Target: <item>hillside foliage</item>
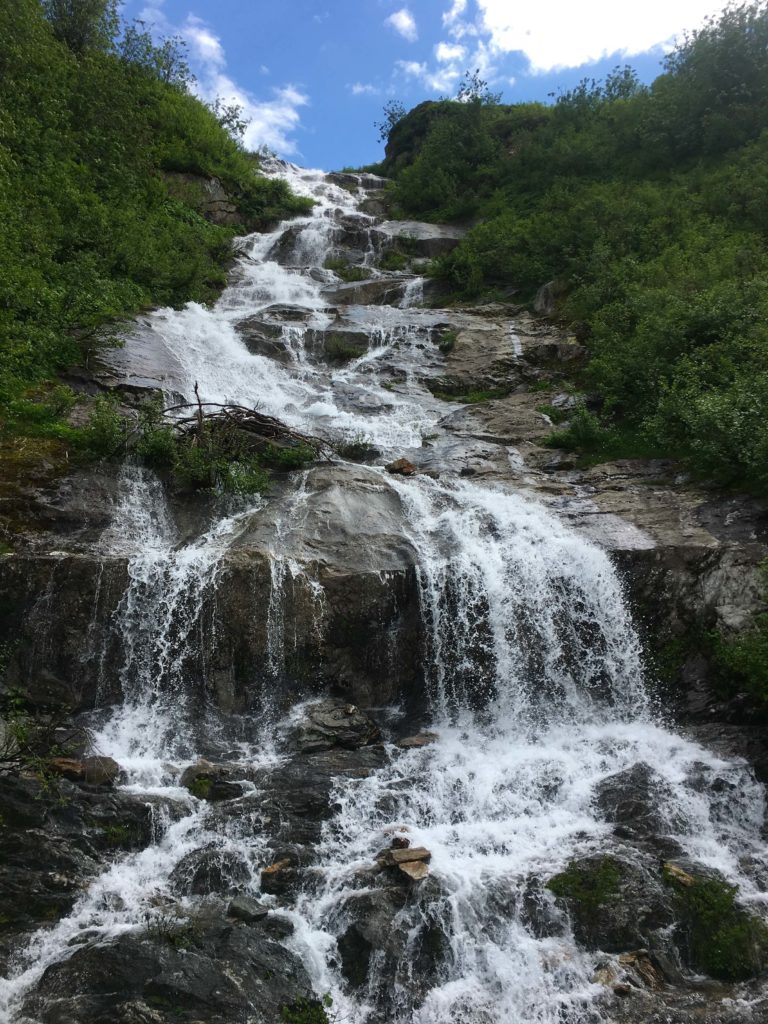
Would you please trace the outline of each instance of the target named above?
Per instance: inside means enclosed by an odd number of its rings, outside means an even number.
[[[396,178],[391,201],[401,214],[435,221],[468,220],[475,225],[456,251],[439,261],[436,273],[460,299],[496,293],[529,302],[543,283],[554,280],[561,298],[557,314],[570,323],[592,353],[586,386],[600,394],[605,429],[637,439],[643,450],[681,456],[701,476],[762,493],[768,488],[768,7],[761,1],[731,7],[684,38],[664,62],[663,73],[647,88],[628,67],[619,67],[603,82],[586,80],[548,105],[533,103],[505,106],[486,93],[422,104],[391,126],[383,170]]]
[[[243,150],[212,110],[189,92],[190,74],[177,39],[156,46],[140,24],[120,27],[116,6],[107,0],[8,0],[0,6],[0,396],[5,431],[20,431],[50,421],[50,430],[63,430],[57,419],[63,399],[41,401],[47,382],[60,369],[83,360],[104,325],[151,305],[211,300],[222,286],[235,228],[215,226],[200,214],[200,180],[217,177],[239,208],[243,230],[261,228],[272,221],[306,209],[307,201],[292,195],[285,184],[259,176],[257,159]]]

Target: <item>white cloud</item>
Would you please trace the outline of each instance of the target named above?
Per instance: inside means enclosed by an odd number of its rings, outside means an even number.
[[[467,0],[453,0],[451,8],[443,14],[442,21],[445,26],[452,25],[459,21],[466,11],[467,5]]]
[[[196,16],[189,14],[183,29],[183,35],[190,49],[191,58],[201,62],[207,67],[223,69],[226,65],[226,58],[220,40],[210,31],[202,20]]]
[[[298,151],[296,142],[292,135],[300,126],[300,108],[309,103],[308,97],[296,86],[289,84],[271,89],[270,97],[266,99],[259,98],[233,80],[227,72],[226,55],[220,39],[199,17],[191,13],[181,27],[171,24],[165,14],[162,0],[150,0],[139,16],[156,36],[180,35],[189,47],[190,66],[196,77],[195,92],[208,103],[220,98],[226,103],[235,103],[243,108],[243,117],[250,121],[244,135],[244,144],[252,150],[264,145],[284,155],[295,155]],[[269,74],[269,68],[262,64],[259,69],[262,75]]]
[[[450,95],[455,91],[456,84],[461,76],[461,72],[455,65],[441,66],[435,69],[430,69],[426,62],[406,61],[401,60],[396,62],[396,66],[405,76],[419,81],[428,89],[433,92]]]
[[[384,24],[392,28],[408,41],[413,43],[418,37],[417,24],[412,14],[408,9],[404,7],[390,15],[385,21]]]
[[[462,60],[466,55],[466,51],[465,47],[459,44],[440,42],[435,48],[435,55],[437,60],[442,63],[446,63],[458,60]]]
[[[647,0],[643,3],[622,3],[617,0],[583,0],[578,5],[571,0],[552,0],[548,3],[520,2],[512,4],[509,0],[476,0],[480,13],[480,26],[495,53],[521,51],[526,55],[532,71],[540,73],[582,65],[616,53],[627,57],[661,46],[667,46],[676,35],[700,25],[706,15],[713,12],[713,0]],[[453,7],[461,6],[460,0],[455,0]]]
[[[371,84],[356,82],[348,87],[353,95],[357,96],[360,95],[377,95],[381,92],[379,89]]]

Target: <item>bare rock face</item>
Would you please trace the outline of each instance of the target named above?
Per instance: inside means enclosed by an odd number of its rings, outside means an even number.
[[[385,221],[377,225],[376,232],[383,237],[384,241],[391,243],[403,239],[413,253],[422,257],[432,258],[446,254],[455,248],[467,232],[466,228],[453,225],[443,225],[414,221]]]
[[[324,292],[324,298],[329,305],[372,305],[397,304],[403,296],[406,283],[410,279],[393,275],[356,282],[351,282],[339,285]]]

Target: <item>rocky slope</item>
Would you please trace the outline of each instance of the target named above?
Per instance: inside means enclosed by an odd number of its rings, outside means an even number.
[[[768,553],[768,518],[760,504],[694,488],[672,463],[629,461],[587,467],[541,443],[552,430],[551,411],[575,409],[584,350],[556,324],[509,304],[443,309],[414,269],[457,243],[458,229],[383,221],[379,178],[338,175],[302,179],[321,202],[320,216],[288,226],[244,250],[214,328],[202,309],[148,317],[82,386],[116,392],[127,409],[156,392],[187,395],[198,376],[211,400],[248,398],[356,453],[274,478],[268,498],[248,509],[164,488],[142,469],[109,465],[5,481],[0,512],[14,549],[0,558],[4,688],[43,713],[71,716],[95,735],[98,754],[125,755],[117,781],[60,780],[61,764],[44,784],[28,774],[0,779],[4,864],[9,894],[2,908],[10,1019],[36,1022],[317,1020],[325,990],[353,1020],[447,1020],[434,995],[468,973],[461,929],[449,922],[462,892],[446,863],[419,845],[420,828],[438,812],[419,813],[419,778],[442,763],[429,731],[436,720],[433,664],[448,656],[436,648],[434,615],[455,617],[452,644],[483,648],[482,607],[465,631],[462,588],[429,619],[421,522],[468,497],[462,487],[523,498],[517,530],[524,545],[529,508],[542,509],[583,543],[611,553],[653,662],[674,646],[676,661],[663,680],[666,703],[690,737],[703,736],[710,753],[656,736],[640,760],[582,755],[594,837],[576,843],[558,872],[534,866],[489,875],[479,895],[466,896],[501,950],[536,948],[570,1024],[598,1021],[742,1022],[767,1009],[759,981],[768,945],[756,917],[766,879],[760,854],[760,787],[734,755],[747,754],[761,778],[768,778],[768,760],[759,730],[712,696],[697,638],[703,629],[739,630],[763,601],[758,566]],[[651,748],[679,764],[683,788],[721,840],[744,831],[740,870],[751,886],[747,903],[734,904],[717,856],[695,855],[680,838],[698,818],[674,819],[681,794],[644,759]],[[714,966],[695,940],[706,914],[689,903],[692,890],[719,904],[740,962]],[[148,703],[136,680],[167,686],[177,709],[160,758],[124,743],[129,730],[168,730],[167,703]],[[347,820],[368,787],[375,787],[375,827],[362,840]],[[534,1012],[536,980],[530,1004],[497,1002],[534,1023],[549,1024],[556,1001]],[[572,641],[585,657],[607,626],[584,618]],[[470,683],[482,693],[489,655],[471,651]],[[478,522],[481,538],[507,528],[490,505]],[[728,800],[742,802],[748,825],[711,810]],[[404,270],[383,272],[375,266],[394,250],[404,255]],[[467,993],[469,1021],[498,1019]],[[525,787],[563,787],[559,768]],[[138,918],[139,890],[154,891],[153,873],[164,879]],[[546,584],[570,596],[567,567]],[[322,263],[361,269],[346,283]],[[559,685],[534,655],[541,687]],[[493,848],[522,842],[519,824]],[[588,678],[598,698],[609,682]]]

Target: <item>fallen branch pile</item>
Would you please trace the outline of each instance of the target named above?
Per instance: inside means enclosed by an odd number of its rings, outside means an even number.
[[[234,435],[240,444],[253,450],[276,448],[300,448],[311,449],[316,458],[330,456],[332,452],[331,446],[319,438],[296,431],[276,418],[244,406],[201,401],[195,384],[196,402],[182,403],[165,408],[162,415],[169,418],[171,424],[177,432],[188,437],[193,446],[206,444],[206,432],[212,432],[219,436]]]

